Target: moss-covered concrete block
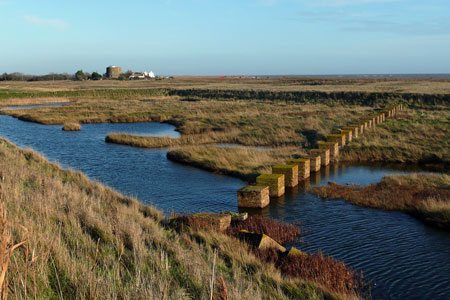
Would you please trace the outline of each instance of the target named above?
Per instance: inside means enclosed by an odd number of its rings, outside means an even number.
[[[321,162],[321,166],[325,166],[329,165],[330,161],[330,149],[324,148],[320,149],[311,149],[310,152],[313,155],[320,155]]]
[[[310,159],[310,171],[312,172],[316,172],[320,171],[321,165],[321,159],[320,154],[311,154],[303,157],[306,158]]]
[[[237,234],[238,238],[247,242],[248,243],[253,247],[261,250],[268,249],[275,249],[281,251],[279,252],[284,252],[286,251],[285,247],[284,247],[274,240],[265,234],[256,233],[247,231],[248,230],[242,230]]]
[[[262,174],[256,178],[256,181],[257,185],[269,186],[269,195],[272,197],[281,197],[285,192],[285,176],[282,174]]]
[[[339,157],[339,147],[337,142],[327,142],[319,141],[318,144],[319,149],[329,149],[330,151],[330,160],[335,161],[337,161]]]
[[[351,130],[352,132],[352,138],[357,138],[359,134],[359,130],[360,126],[358,125],[346,125],[348,126],[343,126],[342,129],[345,130]]]
[[[308,158],[299,158],[297,159],[291,159],[286,162],[289,164],[293,164],[298,166],[298,176],[299,180],[303,180],[310,177],[310,159]]]
[[[230,226],[231,222],[231,215],[227,214],[222,214],[206,212],[202,212],[195,214],[192,216],[195,222],[199,224],[203,224],[203,225],[207,224],[212,228],[220,231],[224,231],[225,230]]]
[[[288,187],[294,187],[298,185],[298,165],[292,164],[278,164],[272,167],[272,173],[275,174],[284,174],[285,176],[285,186]]]
[[[339,146],[340,147],[344,147],[346,143],[346,135],[344,134],[331,134],[327,135],[327,142],[337,142]]]
[[[247,186],[242,188],[238,190],[237,194],[238,200],[238,206],[240,207],[263,208],[269,205],[270,201],[269,192],[269,185],[261,185],[259,186]]]

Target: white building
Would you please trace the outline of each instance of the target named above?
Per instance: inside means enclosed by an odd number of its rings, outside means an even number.
[[[154,73],[151,71],[148,73],[144,71],[145,72],[133,72],[133,74],[128,78],[133,79],[139,79],[154,78],[156,77]]]

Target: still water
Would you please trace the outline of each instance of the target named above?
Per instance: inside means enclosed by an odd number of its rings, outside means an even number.
[[[248,210],[253,214],[260,214],[289,222],[298,222],[305,233],[301,239],[292,244],[306,252],[322,252],[344,262],[353,268],[363,272],[365,279],[372,284],[372,295],[374,299],[450,299],[450,234],[427,226],[405,214],[357,207],[340,200],[324,201],[298,188],[290,191],[282,198],[272,201],[269,207],[262,210]],[[60,125],[45,125],[23,122],[8,116],[0,115],[0,135],[22,147],[32,148],[44,154],[49,160],[58,162],[64,167],[83,171],[92,179],[97,180],[125,194],[137,197],[140,201],[157,206],[168,214],[173,211],[182,212],[215,211],[237,211],[236,191],[246,183],[238,179],[213,174],[194,168],[174,163],[166,159],[166,149],[149,150],[104,143],[105,135],[112,132],[122,132],[161,136],[179,136],[172,125],[153,123],[114,124],[85,124],[80,132],[63,132]],[[409,172],[386,166],[356,166],[334,165],[312,176],[309,185],[324,184],[329,180],[340,183],[357,183],[365,185],[379,181],[385,175]]]

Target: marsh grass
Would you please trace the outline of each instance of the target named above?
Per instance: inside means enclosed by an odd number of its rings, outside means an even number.
[[[97,89],[149,89],[160,88],[183,89],[208,89],[253,90],[284,91],[309,91],[332,92],[345,92],[354,91],[358,92],[401,93],[435,94],[446,94],[450,93],[450,80],[446,79],[367,79],[345,78],[262,78],[256,79],[245,77],[229,77],[225,78],[213,77],[202,77],[191,76],[187,77],[175,77],[174,79],[166,80],[126,81],[111,80],[93,81],[51,81],[29,82],[0,82],[0,92],[5,89],[19,91],[43,91],[47,92],[64,91],[90,90]]]
[[[415,175],[389,176],[383,178],[381,182],[364,187],[345,186],[332,183],[328,186],[316,187],[312,189],[312,192],[325,199],[345,199],[356,205],[387,210],[396,210],[408,213],[431,225],[450,230],[450,176],[446,175],[434,175],[419,174]]]
[[[446,109],[442,110],[411,110],[400,114],[371,130],[366,133],[340,151],[340,160],[345,161],[374,161],[393,162],[410,163],[433,164],[446,169],[450,168],[450,110]]]
[[[80,131],[82,128],[80,124],[76,122],[65,122],[62,128],[63,131]]]
[[[252,182],[262,173],[271,173],[272,166],[282,161],[285,161],[294,156],[306,153],[295,147],[281,147],[268,150],[263,150],[241,147],[203,146],[192,146],[172,150],[166,154],[170,160],[198,167],[210,171],[236,177]]]
[[[224,279],[229,299],[295,299],[300,293],[304,299],[324,299],[355,298],[334,292],[319,284],[305,280],[284,278],[273,264],[262,262],[249,252],[248,247],[237,239],[220,233],[207,231],[189,232],[177,232],[163,224],[163,215],[154,208],[140,204],[137,200],[122,195],[87,178],[83,174],[69,170],[62,170],[58,165],[50,163],[34,152],[20,149],[5,140],[0,140],[0,169],[4,180],[1,186],[1,195],[7,214],[12,245],[25,241],[12,255],[8,270],[9,297],[14,299],[205,299],[210,297],[209,285],[214,254],[217,250],[216,275]],[[220,288],[215,287],[214,293],[219,296]]]

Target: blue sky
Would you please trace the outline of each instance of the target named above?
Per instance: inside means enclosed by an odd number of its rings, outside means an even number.
[[[122,66],[126,70],[153,70],[156,74],[177,75],[290,74],[416,73],[450,73],[450,0],[225,0],[221,1],[205,0],[131,0],[127,1],[105,0],[52,1],[42,0],[0,0],[0,73],[17,71],[32,74],[45,74],[51,72],[66,72],[73,73],[77,70],[104,72],[107,65],[113,64]]]

